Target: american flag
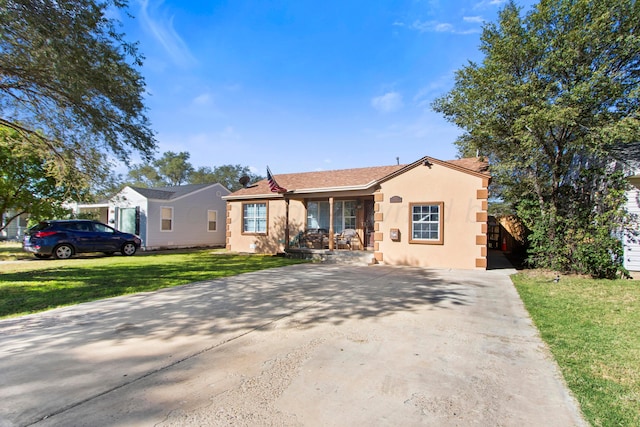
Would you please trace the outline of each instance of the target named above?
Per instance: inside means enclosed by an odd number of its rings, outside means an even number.
[[[288,192],[286,191],[288,190],[284,188],[279,186],[273,176],[268,166],[267,167],[267,176],[269,187],[271,192],[282,193]]]

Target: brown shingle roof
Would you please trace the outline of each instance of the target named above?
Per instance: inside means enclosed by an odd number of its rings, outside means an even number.
[[[326,171],[285,174],[273,175],[279,186],[283,187],[289,190],[295,190],[299,192],[305,190],[310,190],[326,188],[361,187],[378,180],[404,167],[406,165],[396,165],[392,166],[387,166],[360,168]],[[232,196],[274,195],[269,191],[268,181],[264,179],[246,188],[241,189],[233,193]]]
[[[465,158],[447,161],[447,163],[462,167],[469,170],[487,175],[489,175],[489,162],[482,158],[477,157],[473,158]]]
[[[488,164],[477,159],[462,159],[444,162],[426,157],[409,165],[396,165],[312,172],[273,175],[278,185],[290,191],[294,190],[298,193],[313,192],[324,189],[343,190],[366,188],[388,176],[401,171],[405,168],[409,168],[428,159],[444,164],[448,163],[456,167],[465,169],[472,173],[480,173],[488,176]],[[246,188],[241,189],[229,195],[228,198],[235,198],[265,196],[276,196],[269,189],[268,181],[264,179]]]

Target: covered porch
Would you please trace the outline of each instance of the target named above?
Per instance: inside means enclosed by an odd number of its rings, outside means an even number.
[[[287,210],[285,230],[289,233],[290,228],[288,210],[290,200],[299,200],[304,206],[306,222],[304,228],[293,235],[285,236],[285,252],[305,250],[327,250],[372,251],[374,246],[374,199],[372,195],[331,196],[322,198],[316,196],[291,199],[285,195]]]

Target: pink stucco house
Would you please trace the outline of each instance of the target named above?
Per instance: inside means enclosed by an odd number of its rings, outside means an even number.
[[[385,264],[470,269],[485,269],[487,265],[487,222],[488,188],[490,180],[487,163],[477,158],[472,158],[444,161],[429,157],[424,157],[410,164],[275,175],[275,181],[287,192],[272,192],[267,178],[222,198],[227,201],[226,246],[228,250],[240,252],[275,253],[313,249],[331,251],[344,249],[370,251],[377,262]]]

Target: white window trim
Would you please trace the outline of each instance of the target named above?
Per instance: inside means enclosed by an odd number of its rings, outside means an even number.
[[[174,228],[174,208],[171,206],[161,206],[160,213],[160,232],[172,232]],[[163,229],[163,222],[166,218],[163,218],[163,210],[165,209],[170,209],[171,215],[170,222],[171,220],[171,228],[167,230]]]
[[[207,232],[213,233],[218,231],[217,222],[218,224],[218,211],[216,210],[207,210],[207,217],[206,226]],[[214,220],[215,225],[215,229],[213,230],[212,231],[209,227],[209,223],[211,222],[209,218],[209,214],[210,212],[214,212],[215,214],[215,222]]]

